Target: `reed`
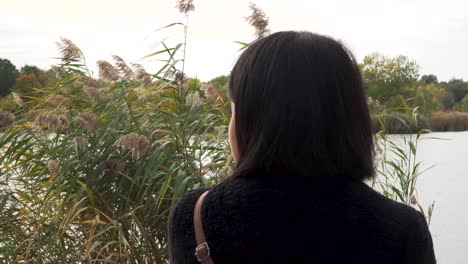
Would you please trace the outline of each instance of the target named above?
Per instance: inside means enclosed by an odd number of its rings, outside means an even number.
[[[0,262],[77,263],[81,262],[142,263],[165,263],[167,259],[167,225],[171,209],[184,193],[196,187],[214,184],[228,173],[232,164],[228,150],[227,127],[229,120],[229,104],[212,88],[187,78],[167,78],[175,67],[177,50],[165,50],[159,54],[171,58],[158,74],[148,74],[141,65],[134,65],[134,72],[122,58],[114,55],[115,65],[102,61],[98,62],[101,80],[96,80],[89,76],[85,65],[69,62],[84,59],[80,49],[68,39],[60,50],[63,54],[62,63],[56,68],[60,78],[54,86],[41,89],[40,93],[27,96],[32,99],[28,105],[16,112],[0,111]]]
[[[431,131],[438,131],[442,132],[449,131],[464,131],[468,130],[468,112],[460,112],[450,111],[444,112],[440,111],[438,112],[434,112],[431,117]]]

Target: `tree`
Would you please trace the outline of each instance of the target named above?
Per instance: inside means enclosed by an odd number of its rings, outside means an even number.
[[[227,84],[229,77],[225,75],[221,75],[221,76],[216,77],[209,81],[208,82],[208,83],[213,85],[217,88],[220,89],[224,87]]]
[[[442,100],[443,108],[449,110],[447,109],[452,109],[455,103],[454,96],[452,92],[447,91],[443,99]]]
[[[39,83],[44,87],[46,86],[48,82],[48,78],[46,72],[42,70],[35,66],[30,65],[26,65],[22,67],[20,71],[23,74],[33,74],[36,78]]]
[[[359,65],[361,70],[365,87],[368,95],[382,102],[386,102],[389,98],[402,95],[402,96],[406,97],[410,95],[410,91],[407,87],[414,87],[419,77],[419,65],[414,61],[405,56],[400,55],[396,57],[390,58],[378,53],[374,53],[364,57],[363,63]]]
[[[6,96],[10,93],[11,89],[15,83],[17,78],[19,74],[18,71],[14,65],[7,59],[0,59],[0,97]]]
[[[57,76],[57,75],[52,68],[50,69],[49,69],[45,72],[48,82],[49,85],[52,85],[56,83],[58,79]]]
[[[43,87],[40,82],[36,79],[35,75],[31,73],[32,74],[22,74],[18,77],[14,86],[12,90],[15,92],[19,93],[24,94],[30,93],[34,88],[41,88]]]
[[[415,107],[419,107],[422,113],[428,114],[436,110],[438,110],[444,107],[444,100],[447,96],[447,92],[445,89],[438,87],[435,83],[426,84],[418,85],[415,89],[415,93],[413,99],[410,103],[410,106]]]
[[[431,74],[427,75],[423,75],[420,80],[426,84],[432,84],[430,83],[438,84],[438,79],[435,75]]]
[[[461,79],[452,79],[446,84],[446,88],[449,92],[453,93],[455,103],[460,102],[468,93],[468,82],[465,82]]]
[[[468,112],[468,95],[466,95],[461,101],[461,110],[465,112]]]

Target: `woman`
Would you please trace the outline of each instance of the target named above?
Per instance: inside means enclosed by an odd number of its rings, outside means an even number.
[[[207,244],[200,247],[199,258],[219,263],[435,263],[432,241],[424,216],[412,208],[386,198],[362,182],[374,176],[373,160],[374,156],[371,125],[359,68],[353,55],[340,43],[328,37],[306,32],[278,32],[255,42],[240,56],[230,75],[229,91],[232,102],[232,116],[229,129],[230,145],[236,164],[233,174],[225,181],[209,189],[197,189],[186,194],[173,210],[169,230],[170,263],[198,263],[195,250],[197,243],[194,233],[194,208],[199,197],[208,190],[201,203],[201,225]]]

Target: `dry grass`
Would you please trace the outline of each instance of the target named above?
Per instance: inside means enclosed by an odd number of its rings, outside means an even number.
[[[440,111],[432,114],[431,121],[431,131],[462,131],[468,130],[468,112],[457,112],[453,111],[449,112],[444,112]]]

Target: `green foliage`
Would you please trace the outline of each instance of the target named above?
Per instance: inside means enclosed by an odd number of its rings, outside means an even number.
[[[454,96],[452,92],[446,92],[444,97],[442,99],[442,104],[444,109],[453,109],[455,102]]]
[[[56,75],[56,74],[53,69],[50,69],[46,71],[45,72],[47,79],[48,84],[47,82],[47,84],[52,86],[53,85],[58,81],[58,79]]]
[[[13,112],[16,110],[17,106],[14,102],[13,97],[11,94],[3,97],[0,97],[0,110],[6,111]]]
[[[438,83],[438,79],[437,76],[436,76],[432,74],[428,74],[430,75],[425,75],[421,76],[421,82],[425,83],[426,84],[436,84]]]
[[[468,112],[468,94],[462,99],[461,104],[462,102],[461,110],[465,112]]]
[[[429,223],[431,222],[432,214],[434,206],[434,202],[425,209],[418,201],[417,184],[418,177],[430,168],[423,169],[421,161],[417,161],[417,154],[418,144],[423,134],[429,132],[427,129],[419,129],[416,133],[400,137],[389,137],[385,124],[386,115],[382,115],[377,117],[381,124],[381,130],[375,134],[375,142],[377,154],[376,169],[378,173],[378,177],[374,178],[371,184],[376,189],[389,198],[416,207],[419,211],[425,215]],[[403,100],[403,104],[400,110],[404,110],[405,118],[401,119],[395,115],[395,119],[400,120],[403,125],[409,130],[420,127],[420,114],[417,108],[412,108],[408,107],[407,102]]]
[[[395,96],[395,107],[391,108],[387,107],[380,108],[380,111],[375,111],[371,113],[372,119],[373,131],[377,133],[382,130],[386,134],[406,134],[417,133],[423,129],[429,127],[429,123],[426,117],[421,112],[420,108],[410,106],[414,103],[412,98],[408,99],[402,97],[396,98]]]
[[[36,80],[40,83],[42,87],[46,86],[49,80],[48,81],[48,77],[45,71],[42,70],[35,66],[27,65],[26,65],[22,67],[20,71],[23,74],[31,74],[35,76]]]
[[[430,116],[431,113],[440,109],[444,108],[443,102],[446,97],[447,93],[445,89],[438,87],[434,82],[429,84],[425,84],[417,85],[414,90],[414,96],[409,103],[410,106],[415,107],[419,106],[420,112],[426,116]]]
[[[167,259],[167,224],[171,209],[186,191],[201,186],[213,184],[230,171],[231,162],[227,138],[227,126],[229,119],[228,104],[218,97],[205,98],[199,80],[169,79],[174,68],[174,60],[169,59],[166,68],[157,75],[151,75],[153,79],[160,79],[142,88],[142,79],[120,75],[118,80],[97,82],[87,75],[88,70],[75,56],[73,61],[64,61],[60,68],[61,76],[56,85],[34,92],[30,108],[16,112],[17,125],[0,134],[0,262],[78,263],[85,262],[165,263]],[[161,55],[175,57],[174,50],[165,50]]]
[[[461,79],[451,79],[445,86],[448,92],[450,92],[453,94],[454,100],[455,103],[460,102],[468,93],[468,82],[465,82]]]
[[[28,74],[22,74],[18,77],[14,86],[13,87],[12,91],[22,94],[27,94],[32,92],[36,89],[39,89],[43,87],[41,83],[37,80],[36,76],[32,73]]]
[[[228,94],[227,86],[228,84],[229,76],[223,75],[221,76],[219,76],[207,82],[208,85],[214,87],[220,97],[221,96],[225,101],[229,101]]]
[[[386,102],[393,96],[406,96],[410,93],[408,87],[413,86],[417,81],[419,74],[419,67],[416,62],[413,61],[404,56],[399,56],[392,58],[386,57],[379,53],[375,53],[365,57],[360,66],[366,91],[369,96],[382,102]]]
[[[226,87],[229,77],[230,76],[223,75],[212,79],[213,80],[208,81],[208,84],[214,85],[216,88],[221,89]]]
[[[0,59],[0,97],[6,96],[10,93],[11,89],[15,83],[18,75],[19,74],[15,66],[7,59]]]

